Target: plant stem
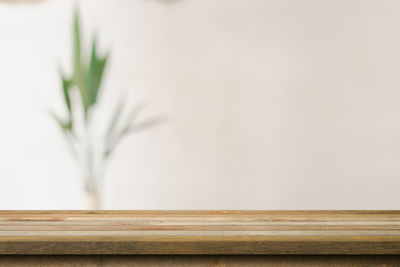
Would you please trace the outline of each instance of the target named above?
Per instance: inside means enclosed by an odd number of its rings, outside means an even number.
[[[94,170],[93,153],[92,149],[88,123],[85,123],[85,149],[84,154],[85,158],[86,170],[85,174],[86,178],[86,188],[89,194],[90,193],[97,193],[98,189],[96,183],[96,179]]]

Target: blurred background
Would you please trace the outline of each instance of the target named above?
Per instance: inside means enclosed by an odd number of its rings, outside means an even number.
[[[15,3],[11,0],[0,4],[0,209],[82,209],[86,207],[82,180],[67,148],[59,128],[47,113],[49,108],[65,115],[59,72],[60,67],[67,72],[72,71],[72,29],[74,6],[79,7],[84,42],[89,46],[93,33],[97,33],[100,54],[111,51],[99,104],[99,117],[108,119],[113,104],[120,95],[127,94],[129,106],[145,102],[144,116],[164,114],[168,122],[125,139],[110,160],[102,190],[103,208],[108,209],[398,209],[400,201],[400,30],[400,2],[387,0],[217,0],[83,0],[79,1],[49,0]]]

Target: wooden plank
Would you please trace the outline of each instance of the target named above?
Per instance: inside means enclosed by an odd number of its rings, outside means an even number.
[[[303,256],[295,255],[291,256],[261,255],[252,256],[246,255],[235,255],[221,256],[199,255],[192,256],[184,255],[153,255],[149,256],[137,255],[68,255],[37,255],[33,256],[21,255],[0,256],[0,267],[41,266],[41,267],[52,266],[71,266],[80,267],[111,266],[116,267],[120,266],[143,267],[157,267],[161,266],[166,267],[180,267],[195,266],[202,267],[206,266],[211,267],[236,267],[240,266],[245,267],[263,267],[267,266],[282,267],[322,267],[338,267],[336,266],[347,267],[384,266],[399,266],[400,256],[390,255],[333,255],[316,256],[311,255]]]
[[[395,211],[0,211],[0,254],[169,254],[293,254],[400,254],[400,211]]]

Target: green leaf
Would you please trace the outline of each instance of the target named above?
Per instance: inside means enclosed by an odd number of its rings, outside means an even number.
[[[103,76],[106,65],[108,60],[108,56],[105,56],[107,57],[97,59],[97,63],[95,69],[95,77],[93,85],[93,91],[92,89],[93,95],[92,96],[93,102],[94,103],[96,103],[99,92],[101,87],[101,83],[103,79]]]
[[[70,118],[71,120],[72,118],[72,109],[71,102],[69,94],[69,90],[72,84],[72,82],[71,80],[66,78],[62,75],[61,74],[62,81],[62,85],[64,100],[66,104]]]
[[[74,48],[73,59],[74,73],[74,77],[76,78],[78,77],[80,72],[81,72],[81,51],[80,34],[79,15],[78,10],[75,10],[74,21]]]
[[[151,128],[165,122],[165,118],[161,116],[157,117],[154,117],[150,119],[148,119],[139,123],[135,124],[129,128],[129,131],[125,134],[131,134]]]
[[[89,97],[89,105],[91,106],[95,104],[96,104],[98,95],[100,88],[102,80],[105,67],[107,62],[108,56],[107,56],[103,58],[99,58],[97,55],[96,46],[97,40],[96,42],[96,38],[93,42],[92,47],[91,57],[88,72],[86,78],[87,93]]]
[[[131,134],[135,133],[151,128],[160,124],[164,122],[166,118],[159,116],[161,117],[155,117],[135,124],[131,123],[127,123],[114,139],[113,141],[107,148],[104,155],[106,158],[110,156],[115,149],[117,145],[121,142],[123,138]]]
[[[112,152],[115,148],[124,135],[128,132],[131,126],[131,122],[133,122],[142,110],[143,110],[144,106],[143,104],[139,104],[132,108],[128,115],[127,123],[126,124],[120,132],[116,134],[114,132],[115,126],[116,125],[122,111],[125,104],[126,103],[121,103],[122,99],[121,98],[120,103],[115,112],[112,119],[111,123],[106,135],[106,150],[104,154],[105,158],[106,157],[110,156]],[[110,126],[114,123],[115,125]]]
[[[74,40],[73,63],[73,68],[74,66],[73,75],[73,84],[79,89],[85,117],[85,121],[87,121],[88,110],[90,106],[89,99],[89,94],[85,85],[83,69],[83,62],[82,60],[83,56],[81,52],[81,41],[79,12],[76,8],[74,16]]]
[[[111,118],[111,120],[106,132],[105,138],[107,143],[110,141],[114,133],[115,129],[120,117],[125,105],[125,98],[120,98],[120,99],[117,105]]]
[[[75,136],[72,130],[72,121],[70,120],[66,122],[65,122],[56,115],[53,111],[49,110],[49,113],[51,117],[53,117],[60,127],[64,135],[71,150],[71,152],[74,157],[74,158],[78,159],[78,156],[74,143],[76,140]]]
[[[64,121],[56,114],[52,111],[50,109],[49,113],[52,118],[56,121],[64,133],[68,133],[68,132],[72,133],[72,124],[71,120],[65,121]]]

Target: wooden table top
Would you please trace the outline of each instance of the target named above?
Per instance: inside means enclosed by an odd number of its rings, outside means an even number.
[[[0,211],[0,254],[133,254],[240,254],[244,255],[263,254],[275,255],[280,254],[400,254],[400,211],[23,211]]]

